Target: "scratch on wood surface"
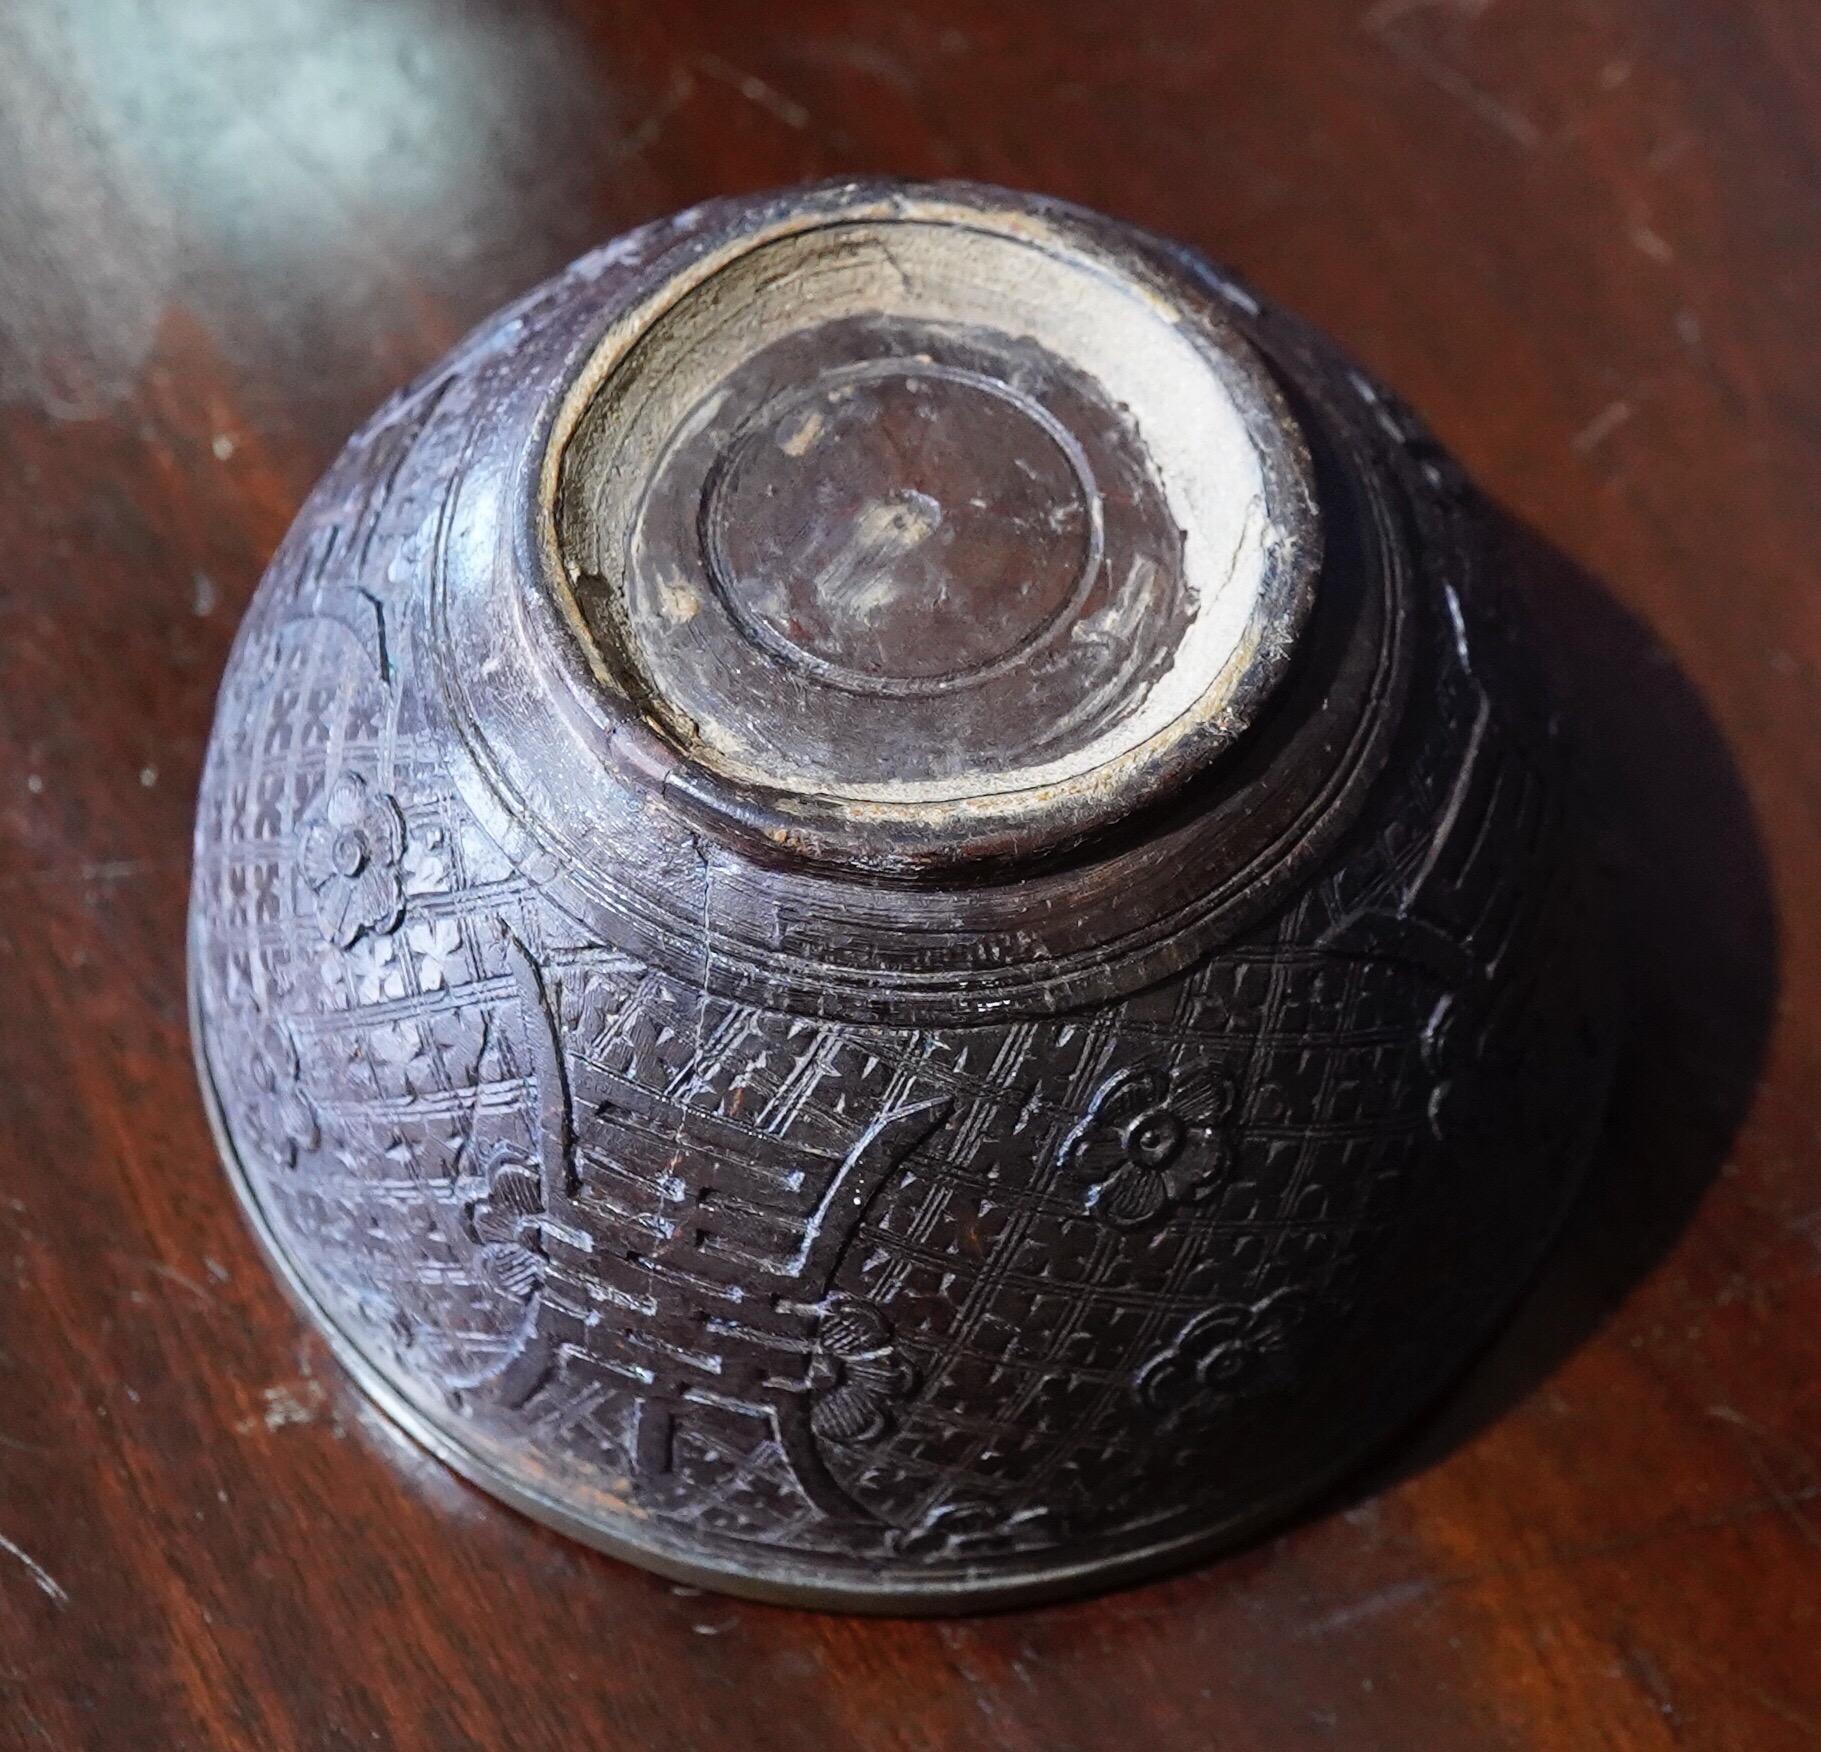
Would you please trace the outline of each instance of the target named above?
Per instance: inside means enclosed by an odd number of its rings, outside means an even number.
[[[55,1455],[56,1450],[39,1444],[27,1442],[0,1433],[0,1448],[21,1453],[47,1457]]]
[[[1495,0],[1381,0],[1360,18],[1363,28],[1420,77],[1467,108],[1485,124],[1529,153],[1539,150],[1544,141],[1540,128],[1522,111],[1483,88],[1460,69],[1443,60],[1395,26],[1415,14],[1444,8],[1471,22],[1487,13]]]
[[[1416,72],[1446,94],[1454,97],[1498,132],[1527,151],[1536,151],[1542,144],[1541,132],[1530,119],[1484,90],[1457,70],[1431,56],[1426,51],[1387,35],[1386,44]]]
[[[1796,1531],[1803,1540],[1817,1551],[1821,1551],[1821,1531],[1805,1512],[1804,1504],[1821,1491],[1821,1487],[1814,1484],[1792,1491],[1772,1470],[1759,1444],[1768,1438],[1763,1429],[1733,1407],[1722,1404],[1708,1407],[1708,1415],[1741,1431],[1742,1437],[1740,1444],[1750,1468],[1768,1493],[1778,1512]]]
[[[691,65],[702,74],[729,86],[750,102],[787,126],[799,131],[809,128],[811,117],[808,109],[767,82],[712,53],[702,52],[691,57]]]
[[[989,1677],[980,1671],[977,1664],[971,1657],[974,1639],[963,1627],[944,1621],[938,1628],[938,1637],[943,1646],[949,1667],[963,1682],[977,1710],[990,1724],[999,1725],[1001,1712],[995,1699],[989,1695],[989,1688],[996,1689]]]
[[[1319,1616],[1302,1626],[1295,1634],[1301,1640],[1319,1638],[1427,1599],[1437,1592],[1443,1584],[1430,1580],[1415,1578],[1374,1590],[1356,1600],[1346,1603]]]
[[[1671,1691],[1662,1670],[1651,1655],[1641,1647],[1626,1645],[1619,1650],[1624,1665],[1672,1729],[1678,1729],[1681,1724]]]
[[[1570,439],[1570,446],[1577,454],[1586,455],[1598,448],[1604,441],[1634,416],[1636,410],[1633,402],[1624,397],[1609,404]]]
[[[625,156],[635,156],[643,152],[657,141],[673,116],[695,94],[696,82],[687,69],[678,69],[670,80],[664,95],[626,138],[621,149]]]
[[[148,1269],[158,1276],[188,1291],[202,1303],[211,1307],[215,1305],[215,1299],[204,1285],[180,1271],[157,1260],[147,1259],[145,1263]]]
[[[59,1604],[68,1604],[69,1595],[50,1573],[28,1553],[5,1536],[0,1535],[0,1548],[12,1556],[23,1565],[41,1591]]]

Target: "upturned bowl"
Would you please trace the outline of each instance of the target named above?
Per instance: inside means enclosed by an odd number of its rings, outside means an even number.
[[[845,183],[701,206],[613,241],[496,316],[375,415],[311,494],[250,605],[223,683],[196,825],[189,973],[200,1072],[230,1176],[281,1277],[366,1392],[451,1466],[524,1511],[659,1572],[731,1591],[862,1610],[954,1611],[1105,1586],[1247,1537],[1318,1498],[1445,1387],[1525,1282],[1577,1185],[1611,1061],[1602,960],[1549,709],[1474,492],[1404,407],[1309,328],[1187,250],[1067,205],[975,186]]]

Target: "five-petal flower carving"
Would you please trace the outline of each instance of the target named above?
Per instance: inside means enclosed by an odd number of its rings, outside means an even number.
[[[1118,1227],[1134,1227],[1154,1220],[1179,1203],[1204,1200],[1218,1187],[1231,1155],[1231,1141],[1218,1124],[1233,1104],[1231,1087],[1218,1075],[1183,1076],[1163,1068],[1125,1067],[1106,1078],[1093,1096],[1086,1114],[1063,1141],[1062,1163],[1065,1170],[1088,1181],[1087,1207]]]
[[[385,932],[397,926],[405,898],[399,870],[405,844],[405,823],[397,802],[353,771],[343,771],[334,781],[318,815],[305,828],[299,852],[299,868],[314,897],[317,919],[326,938],[346,949],[366,931]]]
[[[1199,1399],[1239,1395],[1273,1387],[1283,1370],[1289,1335],[1297,1321],[1301,1301],[1290,1291],[1280,1291],[1255,1303],[1220,1303],[1190,1318],[1173,1341],[1146,1364],[1137,1377],[1138,1392],[1153,1409],[1167,1413],[1179,1411]]]

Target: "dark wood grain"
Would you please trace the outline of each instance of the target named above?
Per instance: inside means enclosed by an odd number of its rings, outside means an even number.
[[[1270,6],[1037,0],[647,5],[21,2],[0,15],[0,981],[0,1745],[25,1747],[1258,1748],[1800,1747],[1821,1743],[1821,951],[1821,624],[1821,381],[1812,316],[1821,287],[1821,19],[1796,0],[1275,0]],[[852,169],[972,176],[1042,188],[1186,237],[1326,326],[1414,402],[1505,504],[1547,613],[1624,887],[1633,1046],[1600,1171],[1538,1293],[1452,1406],[1385,1473],[1291,1535],[1175,1581],[1072,1607],[946,1624],[844,1621],[696,1596],[564,1543],[474,1495],[366,1414],[259,1267],[216,1166],[191,1074],[180,971],[189,820],[203,737],[236,615],[310,481],[380,397],[494,306],[608,234],[705,195]]]

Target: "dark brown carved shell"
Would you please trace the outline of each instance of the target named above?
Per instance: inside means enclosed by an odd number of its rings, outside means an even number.
[[[1606,1075],[1599,976],[1547,723],[1483,552],[1472,494],[1402,408],[1307,330],[1185,251],[1056,204],[974,189],[843,185],[765,201],[715,202],[600,249],[478,331],[358,433],[303,509],[251,606],[223,686],[197,821],[190,973],[199,1061],[233,1180],[291,1288],[366,1388],[450,1463],[523,1508],[637,1561],[719,1586],[868,1608],[945,1609],[1079,1589],[1236,1539],[1309,1500],[1436,1393],[1522,1283],[1571,1195]],[[1166,674],[1195,605],[1159,584],[1123,651],[1069,634],[1107,609],[1117,557],[1167,525],[1137,416],[1098,404],[1094,382],[1023,335],[907,317],[796,330],[649,455],[643,498],[622,514],[604,470],[638,425],[588,377],[624,325],[748,239],[903,223],[977,230],[1095,264],[1177,309],[1232,367],[1230,390],[1257,431],[1279,539],[1260,575],[1261,639],[1226,707],[1110,786],[1060,787],[1060,804],[877,812],[740,776],[741,748],[776,746],[782,771],[905,758],[907,779],[945,784],[968,758],[1037,766],[1061,747],[1057,700],[1093,697],[1087,738]],[[825,477],[889,466],[884,440],[925,396],[940,422],[958,405],[1061,508],[939,510],[996,590],[1034,553],[1031,603],[970,608],[866,668],[841,616],[934,515],[928,484],[897,488],[848,527],[768,519],[812,420],[847,418]],[[688,610],[656,658],[614,616],[659,616],[696,566],[731,605]],[[718,698],[757,715],[717,731],[697,708]],[[946,590],[925,551],[893,574]],[[773,672],[728,680],[735,642]],[[597,535],[635,519],[632,560]]]

